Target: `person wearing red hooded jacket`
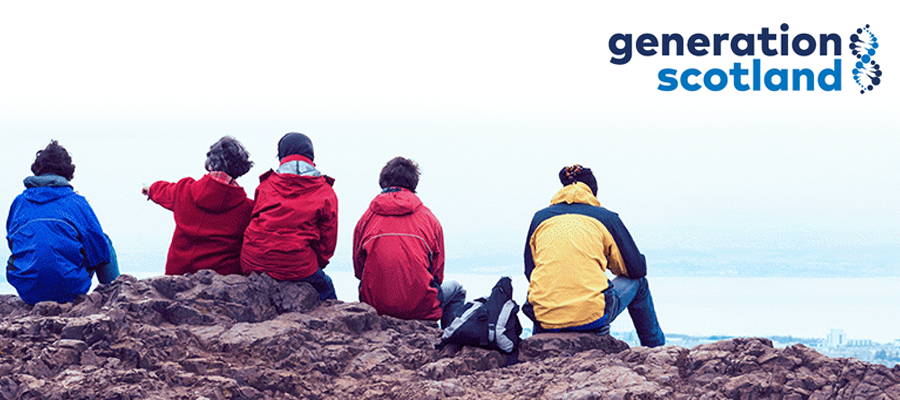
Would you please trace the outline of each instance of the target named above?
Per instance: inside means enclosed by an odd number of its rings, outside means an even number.
[[[370,304],[380,313],[403,319],[440,320],[442,328],[448,326],[464,303],[466,293],[460,284],[454,281],[444,281],[444,267],[445,253],[442,227],[437,219],[415,194],[420,172],[417,164],[407,158],[397,157],[388,162],[382,170],[379,181],[383,193],[375,197],[355,228],[353,243],[353,260],[355,275],[360,280],[359,295],[360,301]]]
[[[247,197],[245,190],[234,181],[249,171],[253,165],[248,153],[240,142],[226,135],[211,146],[204,166],[209,173],[198,180],[188,177],[174,183],[163,181],[156,182],[141,191],[152,201],[173,212],[176,225],[166,262],[165,275],[178,275],[196,272],[203,269],[210,269],[224,275],[241,273],[240,255],[244,231],[249,222],[254,202]]]
[[[268,273],[271,277],[280,280],[308,282],[317,290],[321,299],[337,299],[332,280],[323,270],[334,253],[337,239],[337,226],[338,201],[332,186],[334,179],[323,174],[315,168],[313,147],[310,139],[304,134],[292,132],[282,137],[278,145],[280,165],[277,170],[271,170],[261,176],[255,195],[255,203],[250,222],[244,233],[244,242],[241,254],[242,273]]]

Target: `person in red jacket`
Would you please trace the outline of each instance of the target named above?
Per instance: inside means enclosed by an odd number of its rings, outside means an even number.
[[[271,170],[260,176],[260,183],[256,190],[254,207],[251,220],[244,234],[244,244],[241,254],[242,271],[246,274],[253,272],[266,273],[277,280],[302,281],[310,283],[318,292],[321,299],[337,299],[331,278],[323,272],[335,250],[337,237],[337,222],[338,207],[337,198],[332,187],[334,179],[323,174],[315,168],[313,146],[307,135],[291,132],[282,137],[278,145],[278,157],[281,163],[277,170]]]
[[[440,320],[442,328],[450,325],[465,301],[466,292],[457,281],[444,281],[444,267],[445,253],[442,227],[437,219],[415,194],[420,173],[417,163],[405,158],[397,157],[388,162],[381,171],[379,183],[383,190],[372,202],[357,224],[354,232],[353,247],[353,261],[356,278],[360,279],[359,294],[360,301],[370,304],[380,313],[403,319]]]
[[[196,181],[191,176],[174,183],[159,180],[141,191],[150,200],[173,212],[176,226],[168,254],[165,275],[178,275],[196,272],[203,269],[211,269],[223,275],[241,273],[240,255],[244,231],[249,222],[253,204],[242,187],[234,180],[247,173],[253,165],[248,153],[240,142],[229,136],[224,136],[210,147],[205,164],[208,174]]]

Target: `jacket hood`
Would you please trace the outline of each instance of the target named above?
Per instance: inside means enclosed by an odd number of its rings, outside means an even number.
[[[58,175],[47,174],[39,176],[30,176],[24,179],[24,185],[27,188],[23,194],[24,198],[29,201],[40,204],[44,204],[75,194],[74,190],[68,180]]]
[[[230,210],[244,202],[247,198],[246,193],[242,187],[229,185],[212,179],[208,174],[190,186],[191,194],[197,206],[202,209],[211,212],[218,213]]]
[[[375,213],[381,215],[403,215],[412,213],[424,205],[416,194],[406,189],[401,188],[397,191],[385,192],[380,194],[373,199],[370,205],[370,209]]]
[[[289,156],[282,160],[281,164],[275,172],[282,174],[286,173],[290,174],[308,176],[322,176],[321,172],[317,170],[310,160],[301,156]]]
[[[260,182],[269,181],[272,187],[281,197],[288,198],[293,198],[305,195],[316,190],[325,184],[333,186],[334,178],[324,175],[317,176],[305,175],[300,175],[289,173],[278,173],[271,170],[260,177]]]
[[[582,182],[576,182],[576,183],[565,186],[557,192],[551,200],[551,204],[558,204],[564,202],[568,204],[577,203],[587,204],[599,207],[601,206],[600,202],[593,194],[589,186]]]
[[[46,175],[34,176],[30,176],[24,179],[24,184],[26,188],[47,187],[71,187],[70,182],[66,179],[64,177],[52,174],[44,174]]]

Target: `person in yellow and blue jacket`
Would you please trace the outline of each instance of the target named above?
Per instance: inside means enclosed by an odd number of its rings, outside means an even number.
[[[562,169],[559,178],[564,187],[551,199],[551,205],[535,213],[530,226],[524,254],[526,278],[530,281],[527,301],[522,311],[534,321],[534,333],[568,331],[590,331],[604,334],[609,332],[609,324],[627,307],[642,345],[649,347],[665,345],[665,337],[658,323],[646,276],[646,261],[617,214],[601,206],[597,198],[597,182],[590,169],[576,164]],[[610,282],[606,274],[607,269],[617,276]]]

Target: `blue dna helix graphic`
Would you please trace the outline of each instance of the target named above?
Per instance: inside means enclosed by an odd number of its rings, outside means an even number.
[[[858,59],[852,72],[854,80],[863,89],[859,92],[863,94],[867,91],[872,91],[875,87],[881,83],[882,72],[879,65],[873,58],[879,46],[877,38],[869,29],[868,23],[864,28],[860,28],[856,30],[856,34],[850,35],[851,42],[849,46],[853,53]],[[868,38],[864,37],[868,34]]]

